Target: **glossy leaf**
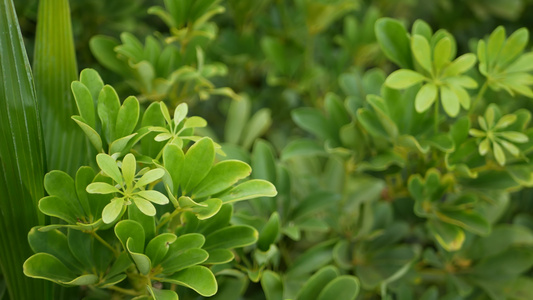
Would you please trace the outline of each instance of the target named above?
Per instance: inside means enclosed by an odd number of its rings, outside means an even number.
[[[213,274],[208,268],[201,266],[194,266],[178,272],[161,280],[162,281],[180,285],[190,288],[194,290],[201,295],[207,297],[214,295],[217,291],[218,288],[217,283]]]

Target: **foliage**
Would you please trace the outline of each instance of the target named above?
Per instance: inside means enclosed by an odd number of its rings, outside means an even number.
[[[48,223],[33,223],[27,239],[35,254],[25,261],[25,275],[48,280],[69,288],[55,291],[53,299],[222,299],[533,299],[533,219],[531,202],[533,132],[530,127],[533,79],[527,13],[531,5],[527,0],[455,1],[355,1],[335,0],[253,1],[223,0],[96,1],[72,4],[73,31],[79,65],[85,67],[77,80],[71,76],[50,78],[40,69],[49,37],[36,36],[35,65],[39,101],[70,86],[72,93],[49,105],[61,107],[72,129],[81,129],[78,142],[64,142],[83,148],[69,157],[47,152],[47,166],[62,169],[36,174],[40,200],[27,211],[46,215]],[[30,25],[35,18],[35,4],[18,2],[22,28],[31,54],[33,43]],[[66,75],[73,57],[65,55],[48,71]],[[58,150],[63,143],[44,138],[45,149]],[[56,118],[43,111],[44,129]],[[11,274],[1,267],[8,288]],[[56,21],[39,18],[38,25]],[[57,49],[68,49],[66,42]]]

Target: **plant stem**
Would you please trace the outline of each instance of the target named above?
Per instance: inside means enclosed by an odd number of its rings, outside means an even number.
[[[122,287],[115,286],[111,285],[113,286],[108,286],[107,288],[118,292],[126,295],[137,296],[142,294],[134,290],[121,288]]]
[[[439,119],[439,97],[438,95],[435,102],[434,115],[434,133],[436,134],[438,133]]]
[[[117,257],[121,254],[119,252],[108,243],[101,237],[96,233],[96,232],[92,231],[90,233],[92,236],[106,247],[112,251],[115,257]]]
[[[476,104],[478,103],[483,96],[486,91],[488,87],[488,79],[483,85],[480,90],[478,94],[472,103],[470,107],[469,113],[472,113]]]

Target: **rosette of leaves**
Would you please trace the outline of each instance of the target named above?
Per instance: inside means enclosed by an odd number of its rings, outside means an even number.
[[[225,11],[224,7],[220,5],[221,0],[205,0],[201,1],[189,0],[164,0],[164,7],[156,6],[149,8],[148,13],[156,15],[169,27],[172,36],[167,38],[167,42],[179,41],[182,47],[187,47],[192,40],[199,38],[204,38],[212,41],[216,36],[217,26],[213,23],[209,21],[212,17]]]
[[[331,266],[325,266],[309,277],[299,289],[295,291],[291,290],[285,283],[282,277],[278,274],[272,271],[266,271],[261,281],[261,284],[267,300],[291,299],[302,300],[315,300],[338,299],[355,300],[359,294],[360,288],[359,282],[356,277],[349,275],[342,275],[338,268]]]
[[[174,103],[180,103],[198,96],[205,101],[211,95],[225,95],[231,97],[237,97],[230,88],[216,88],[210,79],[217,76],[224,76],[227,72],[226,66],[220,63],[206,64],[204,60],[204,52],[199,44],[186,54],[173,44],[162,43],[152,36],[147,37],[144,46],[134,35],[125,32],[121,36],[121,44],[113,38],[102,36],[93,37],[90,44],[92,52],[101,64],[124,77],[131,87],[141,94],[141,100],[157,101],[167,99]]]
[[[149,131],[143,130],[135,132],[139,118],[140,112],[140,106],[138,100],[132,95],[123,101],[122,106],[118,95],[113,87],[104,84],[98,73],[92,69],[86,69],[81,72],[79,81],[72,82],[71,87],[78,109],[80,115],[72,116],[72,118],[84,132],[90,142],[97,152],[106,152],[111,155],[125,155]]]
[[[461,250],[452,253],[439,249],[426,249],[423,255],[423,262],[417,271],[424,274],[438,270],[444,275],[444,279],[449,286],[447,290],[448,294],[463,298],[473,295],[485,295],[494,299],[518,299],[523,300],[530,299],[533,295],[532,291],[533,283],[527,271],[533,264],[533,257],[531,250],[533,246],[533,235],[531,230],[515,222],[511,224],[501,224],[494,227],[490,235],[483,237],[473,237],[466,240],[464,246]],[[497,268],[498,272],[491,271]]]
[[[471,194],[461,194],[453,193],[455,178],[450,174],[442,175],[437,169],[429,169],[423,178],[418,174],[413,175],[409,178],[408,189],[415,201],[414,210],[415,214],[420,217],[427,218],[427,227],[430,233],[441,246],[448,251],[460,250],[465,240],[465,234],[464,230],[480,235],[486,235],[490,233],[490,225],[485,216],[480,213],[476,204],[478,201],[478,196]]]
[[[529,32],[525,27],[517,30],[507,38],[504,26],[500,26],[492,32],[487,41],[483,40],[479,41],[477,47],[477,53],[479,61],[479,70],[486,78],[486,85],[495,91],[504,90],[513,96],[518,94],[533,98],[533,92],[530,87],[533,83],[533,77],[529,73],[533,68],[533,53],[530,52],[523,54],[523,52],[528,43],[529,37]]]
[[[434,33],[428,25],[422,21],[415,22],[412,30],[412,34],[409,39],[403,26],[390,19],[380,19],[376,24],[376,33],[381,46],[386,55],[403,68],[390,74],[385,83],[389,87],[397,89],[404,89],[419,83],[423,84],[416,96],[414,104],[417,112],[425,112],[436,102],[435,110],[438,116],[438,102],[440,101],[447,115],[454,117],[458,115],[460,108],[470,109],[470,97],[466,89],[473,89],[477,87],[477,82],[464,73],[473,67],[476,62],[475,54],[468,53],[456,58],[456,42],[452,35],[444,30],[440,30]],[[394,49],[385,49],[390,43],[395,43]],[[410,59],[411,54],[415,59]]]
[[[491,152],[493,156],[500,166],[504,166],[506,162],[506,156],[504,149],[514,157],[519,157],[521,154],[521,150],[514,144],[522,144],[528,142],[529,140],[528,136],[522,132],[518,131],[514,131],[509,128],[512,125],[518,120],[518,116],[515,114],[509,114],[502,116],[499,108],[494,104],[490,104],[486,110],[484,116],[478,116],[478,122],[480,129],[471,128],[468,133],[480,140],[478,150],[480,155],[484,156]]]
[[[169,202],[168,198],[163,194],[155,190],[146,190],[147,185],[155,185],[155,182],[162,178],[165,173],[163,169],[159,168],[153,169],[146,168],[136,172],[137,163],[133,154],[129,153],[124,158],[120,164],[120,171],[114,158],[106,154],[98,154],[96,158],[97,163],[104,174],[113,179],[113,184],[102,182],[89,184],[86,189],[88,193],[97,194],[111,194],[116,196],[105,206],[102,212],[102,219],[104,223],[109,224],[115,222],[126,209],[128,205],[135,204],[138,209],[147,216],[155,216],[156,210],[152,203],[163,205]]]

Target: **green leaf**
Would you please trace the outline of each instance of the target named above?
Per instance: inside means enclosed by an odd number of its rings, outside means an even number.
[[[181,148],[176,145],[171,144],[167,145],[163,151],[163,163],[165,168],[169,173],[171,178],[171,182],[164,181],[170,187],[173,194],[177,194],[182,174],[182,168],[185,156]]]
[[[115,160],[110,156],[102,153],[97,155],[96,159],[97,163],[100,168],[104,173],[106,175],[110,177],[116,182],[121,185],[123,185],[123,180],[122,175],[119,169]]]
[[[240,180],[250,175],[251,169],[249,165],[243,162],[235,160],[227,160],[215,164],[204,179],[196,187],[193,192],[193,198],[200,198],[213,195],[227,189]]]
[[[145,191],[141,191],[137,192],[137,196],[138,195],[145,199],[149,201],[157,204],[162,205],[169,203],[168,199],[165,195],[158,191],[152,190],[143,190]]]
[[[430,232],[444,249],[448,251],[454,251],[459,250],[462,246],[465,239],[465,235],[463,231],[457,226],[435,220],[429,220],[427,224],[428,228]]]
[[[262,251],[268,251],[270,245],[274,243],[278,237],[281,231],[281,227],[279,215],[277,212],[273,212],[266,224],[263,227],[260,232],[259,237],[257,243],[258,248]]]
[[[459,226],[467,230],[480,235],[488,235],[490,232],[490,225],[485,218],[483,218],[480,214],[470,211],[465,210],[455,211],[446,211],[442,210],[438,212],[437,211],[437,215],[442,221]]]
[[[185,122],[184,123],[183,128],[199,128],[207,126],[207,122],[206,120],[202,118],[197,116],[192,116],[194,117],[187,118]]]
[[[29,277],[49,280],[58,283],[66,283],[75,280],[77,276],[58,259],[50,254],[44,253],[39,253],[33,255],[25,261],[23,266],[24,274]],[[97,277],[96,279],[93,283],[97,282]]]
[[[517,132],[508,131],[504,132],[499,132],[498,134],[502,137],[512,142],[517,143],[525,143],[529,141],[529,138],[524,134],[520,132]]]
[[[172,275],[162,279],[161,281],[181,285],[192,289],[201,295],[205,297],[213,296],[217,291],[218,288],[216,280],[212,272],[208,268],[201,266],[194,266],[178,272]]]
[[[119,192],[119,190],[114,186],[104,182],[96,182],[89,184],[86,189],[87,193],[98,194],[107,194]]]
[[[232,144],[238,144],[241,139],[242,133],[250,116],[251,104],[249,98],[244,96],[237,100],[232,100],[228,111],[226,124],[224,129],[224,133],[225,141]]]
[[[77,106],[79,112],[81,117],[86,123],[88,125],[92,128],[96,128],[96,119],[95,106],[93,98],[89,89],[82,83],[78,81],[74,81],[71,85],[71,89],[75,99]]]
[[[163,169],[159,168],[155,169],[153,169],[144,174],[136,183],[134,188],[140,188],[145,186],[160,179],[164,176],[165,172]]]
[[[460,104],[459,100],[457,96],[449,87],[445,86],[441,86],[440,91],[440,96],[443,107],[446,113],[451,117],[456,117],[458,114],[460,110]]]
[[[313,275],[304,285],[300,290],[298,294],[297,299],[302,300],[313,300],[317,297],[327,284],[340,275],[338,269],[332,266],[327,266],[322,268]],[[340,298],[334,298],[337,299],[342,299]]]
[[[177,236],[171,233],[162,233],[155,237],[148,243],[146,247],[145,254],[149,257],[151,261],[153,266],[159,265],[168,252],[170,245],[176,241]]]
[[[135,196],[131,199],[133,199],[133,201],[139,210],[144,214],[148,216],[155,216],[156,212],[156,210],[152,203],[149,201],[139,197],[135,197]]]
[[[503,26],[499,26],[493,31],[489,37],[487,44],[487,59],[489,67],[492,67],[496,61],[505,40],[506,34],[505,35],[505,30]]]
[[[196,215],[199,220],[203,220],[208,219],[217,214],[220,209],[221,208],[223,203],[222,200],[215,198],[210,198],[210,199],[203,201],[202,204],[207,206],[197,206],[193,207],[191,211],[196,214]]]
[[[208,138],[203,138],[191,146],[185,155],[185,159],[183,163],[182,172],[181,176],[185,179],[180,183],[183,190],[183,193],[189,193],[205,178],[211,169],[215,158],[215,151],[213,141]]]
[[[102,212],[102,219],[105,224],[109,224],[114,222],[119,216],[123,210],[124,206],[124,199],[122,198],[116,198],[112,200],[111,201],[111,202],[105,206]]]
[[[242,225],[236,225],[234,226],[226,227],[218,230],[206,236],[206,242],[203,248],[207,250],[222,248],[225,249],[229,249],[242,247],[250,245],[256,242],[258,238],[258,233],[253,227]]]
[[[415,58],[422,68],[426,70],[428,73],[433,74],[433,69],[431,59],[431,51],[429,43],[427,39],[422,36],[418,35],[411,36],[411,49]]]
[[[88,68],[85,69],[80,72],[80,79],[79,81],[86,86],[89,90],[91,94],[93,100],[91,103],[94,105],[97,101],[100,92],[104,85],[104,84],[100,76],[96,70]],[[94,112],[94,107],[93,110]]]
[[[101,121],[103,134],[108,144],[116,139],[116,125],[119,109],[120,111],[120,101],[118,95],[113,87],[105,85],[101,91],[98,98],[97,109],[98,114]]]
[[[126,78],[131,78],[131,69],[125,61],[118,59],[117,54],[114,49],[116,47],[120,45],[116,39],[109,37],[101,35],[96,35],[98,36],[93,36],[89,42],[89,46],[92,53],[101,65],[110,70],[121,75]]]
[[[402,69],[395,71],[388,76],[385,82],[386,86],[396,89],[404,89],[414,85],[423,81],[426,79],[425,76],[421,75],[421,74],[411,70]]]
[[[148,289],[154,300],[179,300],[178,295],[175,291],[169,290],[162,290],[154,288],[150,286],[147,286]]]
[[[406,31],[402,24],[398,21],[390,18],[382,18],[375,22],[375,35],[381,49],[388,58],[402,68],[409,69],[413,68],[412,56],[411,51],[410,42]]]
[[[45,143],[47,164],[48,170],[58,169],[66,172],[73,176],[79,166],[89,162],[86,147],[86,141],[78,127],[72,125],[71,116],[78,113],[75,102],[70,91],[71,82],[77,79],[77,68],[70,14],[69,1],[44,1],[39,5],[37,26],[35,38],[34,61],[34,75],[36,95],[41,109],[41,119],[43,126],[43,136]],[[89,94],[89,99],[92,110],[83,115],[89,123],[93,128],[95,123],[94,104]]]
[[[281,277],[276,273],[267,269],[263,274],[261,280],[261,285],[265,294],[266,300],[284,300],[283,293],[283,283]]]
[[[124,100],[124,102],[120,108],[117,115],[116,120],[114,140],[131,134],[134,130],[138,122],[139,116],[139,102],[134,96],[130,96]]]
[[[240,184],[230,190],[219,197],[224,203],[228,203],[233,202],[249,199],[261,197],[273,197],[277,195],[276,189],[274,185],[267,181],[254,179]]]
[[[44,215],[37,210],[37,201],[44,196],[43,177],[45,170],[45,164],[44,157],[45,149],[37,101],[35,93],[31,71],[14,7],[12,1],[1,0],[0,5],[0,133],[2,137],[0,144],[0,164],[3,170],[0,174],[0,211],[2,215],[0,244],[0,264],[3,275],[6,281],[10,299],[45,299],[54,297],[49,291],[53,289],[47,284],[24,276],[21,267],[23,263],[32,253],[27,243],[27,234],[33,226],[44,224]]]
[[[454,60],[450,65],[448,65],[444,71],[444,75],[447,76],[454,76],[459,75],[465,72],[473,67],[476,61],[476,57],[475,55],[471,53],[467,53],[467,54],[462,55]]]
[[[284,161],[296,157],[306,156],[323,155],[325,154],[324,148],[315,141],[310,139],[300,139],[289,142],[282,151],[281,155],[281,159]]]
[[[332,255],[336,240],[329,240],[307,249],[304,253],[298,256],[290,267],[288,271],[287,276],[296,277],[304,275],[320,268],[326,265],[332,261],[333,257]]]
[[[173,122],[174,120],[174,126],[176,127],[184,120],[188,113],[188,107],[186,103],[181,103],[175,108]]]
[[[498,143],[494,142],[492,144],[495,160],[502,166],[505,165],[506,158],[502,148]]]
[[[51,255],[59,259],[66,266],[71,270],[82,273],[81,272],[80,264],[72,254],[69,248],[67,238],[63,233],[58,230],[52,230],[45,232],[38,231],[39,227],[34,227],[28,234],[28,241],[32,250],[36,253],[43,252]]]
[[[133,187],[133,180],[135,176],[136,170],[136,160],[134,155],[130,153],[124,157],[124,158],[122,162],[122,174],[124,178],[126,186],[129,187]]]
[[[241,139],[243,148],[248,149],[250,148],[255,140],[263,135],[270,127],[272,123],[271,112],[269,108],[263,108],[258,111],[252,116],[243,130]]]
[[[525,28],[521,28],[512,33],[506,41],[499,55],[498,66],[505,67],[519,56],[527,45],[529,38],[529,31]]]
[[[79,126],[88,138],[91,143],[93,146],[97,151],[101,151],[103,150],[102,141],[100,135],[91,127],[85,123],[85,121],[78,116],[72,116],[72,118]]]
[[[165,274],[171,274],[193,266],[197,265],[206,261],[209,256],[208,252],[202,249],[194,248],[181,251],[177,253],[173,253],[175,250],[171,248],[169,251],[172,259],[166,258],[164,262],[161,263],[161,265]]]
[[[433,62],[436,74],[437,73],[438,74],[443,67],[450,62],[449,57],[450,59],[452,49],[451,42],[451,40],[447,37],[445,37],[438,41],[434,49],[433,56]]]
[[[331,134],[329,127],[330,126],[325,118],[317,109],[309,108],[298,108],[291,111],[291,115],[293,120],[298,126],[307,131],[313,134],[319,138],[325,140],[329,138]]]
[[[232,251],[227,249],[215,249],[210,251],[209,250],[209,255],[208,259],[203,263],[206,264],[222,264],[227,263],[233,260],[234,259],[234,255]]]
[[[137,243],[136,242],[133,238],[128,238],[127,242],[126,243],[126,248],[140,273],[147,276],[150,271],[151,267],[151,263],[149,258],[145,255],[132,250],[133,245]]]
[[[117,237],[121,242],[124,249],[126,250],[128,245],[128,240],[132,240],[129,245],[130,250],[134,252],[140,253],[144,253],[145,233],[143,227],[138,222],[131,220],[122,220],[116,224],[114,230]]]
[[[416,96],[415,103],[415,107],[417,112],[421,113],[427,110],[435,101],[437,97],[437,92],[438,90],[434,83],[426,83],[420,90],[417,94]]]
[[[329,282],[319,294],[317,299],[319,300],[338,299],[355,300],[359,292],[359,281],[353,276],[346,275],[342,275]]]

